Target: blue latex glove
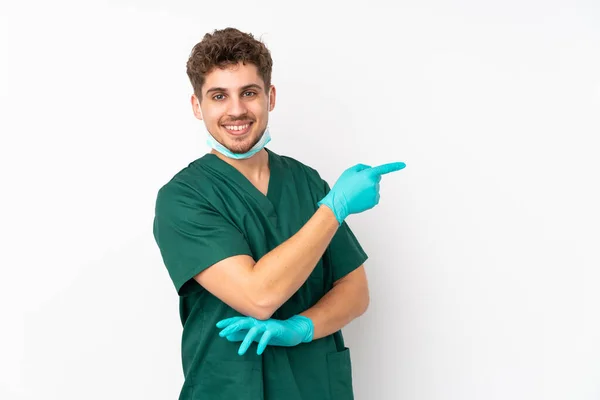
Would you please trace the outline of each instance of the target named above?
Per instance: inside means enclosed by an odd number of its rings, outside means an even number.
[[[406,166],[403,162],[394,162],[375,167],[371,167],[363,164],[358,164],[350,168],[343,172],[327,195],[317,203],[319,206],[326,205],[332,210],[340,224],[345,220],[348,215],[362,212],[371,208],[378,204],[379,200],[379,192],[380,188],[379,184],[382,175],[402,169]]]
[[[218,334],[230,341],[240,341],[242,342],[238,351],[238,355],[243,355],[247,350],[253,341],[258,343],[257,354],[261,355],[264,351],[267,345],[282,346],[287,346],[289,347],[312,341],[314,331],[313,322],[308,318],[300,315],[296,315],[286,320],[279,320],[275,319],[263,320],[258,320],[252,317],[234,317],[222,320],[217,323],[217,328],[225,328]]]

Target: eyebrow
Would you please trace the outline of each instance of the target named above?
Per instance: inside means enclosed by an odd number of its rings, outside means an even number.
[[[246,85],[241,88],[241,92],[252,88],[257,90],[262,91],[262,87],[260,85],[256,84],[248,84],[250,85]],[[215,87],[208,89],[205,94],[209,94],[211,92],[227,92],[228,90],[224,88],[220,87]]]

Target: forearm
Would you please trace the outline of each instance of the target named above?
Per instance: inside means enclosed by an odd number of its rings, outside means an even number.
[[[255,283],[254,287],[257,292],[261,294],[265,307],[276,310],[295,293],[306,280],[322,256],[337,231],[339,224],[333,212],[326,206],[321,206],[312,217],[296,234],[264,256],[253,266],[251,278]]]
[[[343,281],[336,285],[328,292],[312,307],[300,314],[312,320],[314,332],[313,335],[313,340],[321,338],[332,334],[338,331],[365,312],[369,303],[369,295],[366,281]]]

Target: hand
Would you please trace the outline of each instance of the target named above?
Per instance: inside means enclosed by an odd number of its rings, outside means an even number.
[[[319,206],[323,204],[329,207],[335,215],[340,225],[348,215],[362,212],[371,208],[378,204],[379,200],[379,184],[382,175],[402,169],[406,166],[405,163],[398,162],[372,167],[362,164],[358,164],[344,171],[327,195],[323,199],[318,202]]]
[[[258,342],[257,354],[261,355],[268,344],[278,346],[285,346],[289,347],[312,341],[314,330],[312,321],[308,318],[300,315],[296,315],[286,320],[278,320],[274,319],[264,320],[258,320],[252,317],[234,317],[222,320],[217,323],[217,328],[225,328],[218,334],[222,337],[226,337],[230,341],[243,341],[237,353],[243,356],[252,342]]]

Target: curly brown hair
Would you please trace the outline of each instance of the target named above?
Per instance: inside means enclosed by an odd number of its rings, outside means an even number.
[[[265,84],[266,92],[271,84],[272,60],[270,53],[264,43],[254,38],[253,34],[241,32],[237,29],[230,27],[205,34],[202,40],[194,46],[187,62],[187,73],[196,96],[201,100],[201,90],[207,74],[216,67],[222,68],[242,62],[244,64],[250,63],[255,65]]]

